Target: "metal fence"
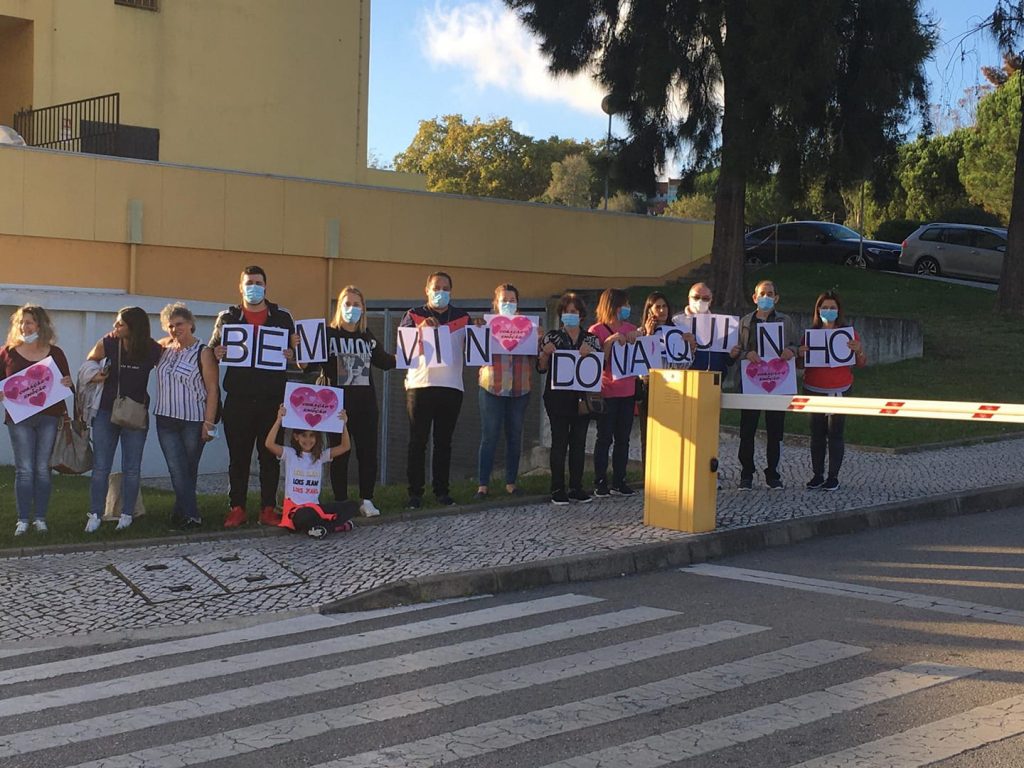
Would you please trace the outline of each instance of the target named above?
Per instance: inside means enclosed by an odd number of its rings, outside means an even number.
[[[29,146],[50,148],[67,151],[106,155],[118,155],[118,134],[120,126],[120,97],[119,92],[37,109],[28,108],[15,113],[13,126]]]

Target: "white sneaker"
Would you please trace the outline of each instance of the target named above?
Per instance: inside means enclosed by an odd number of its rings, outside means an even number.
[[[359,511],[360,515],[367,518],[380,516],[380,511],[373,503],[371,499],[363,499],[360,506]]]
[[[48,527],[46,521],[39,519],[35,519],[32,524],[34,528],[37,532],[44,533],[48,532]]]
[[[117,525],[115,529],[118,531],[126,529],[132,525],[133,521],[133,516],[122,513],[119,518]]]
[[[94,533],[100,528],[101,522],[101,516],[94,514],[89,514],[87,518],[87,523],[85,529],[85,533]]]
[[[26,533],[29,525],[27,520],[17,520],[14,536],[20,536]]]

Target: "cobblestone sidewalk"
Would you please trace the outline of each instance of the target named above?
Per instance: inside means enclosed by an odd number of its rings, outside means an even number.
[[[0,559],[0,598],[4,619],[0,627],[0,650],[27,639],[46,639],[97,632],[177,626],[221,619],[310,608],[397,580],[613,550],[634,545],[682,538],[688,534],[642,526],[641,496],[564,507],[536,504],[366,527],[320,542],[297,536],[247,538],[80,553],[31,556]],[[783,454],[784,491],[768,491],[758,480],[752,492],[737,491],[738,468],[728,460],[722,471],[717,513],[718,528],[736,528],[1018,482],[1024,465],[1024,439],[904,455],[848,450],[839,492],[804,491],[808,473],[807,447],[793,444]],[[736,439],[723,436],[720,454],[727,459],[736,455]]]

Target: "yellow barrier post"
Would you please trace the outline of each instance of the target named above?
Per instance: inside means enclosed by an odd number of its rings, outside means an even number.
[[[692,533],[715,530],[721,387],[721,378],[718,372],[656,369],[651,371],[648,401],[647,452],[645,459],[644,508],[644,524]]]

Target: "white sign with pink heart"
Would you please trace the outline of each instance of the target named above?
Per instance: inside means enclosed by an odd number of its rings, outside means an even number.
[[[304,384],[293,382],[286,383],[284,404],[287,409],[281,425],[287,428],[335,433],[343,433],[344,425],[340,415],[344,407],[343,397],[345,392],[340,388]]]
[[[741,361],[741,368],[742,390],[743,394],[773,394],[780,395],[797,393],[796,380],[796,367],[794,359],[786,360],[779,358],[769,360],[761,360],[754,362],[745,360]]]
[[[500,315],[484,314],[484,320],[491,334],[492,353],[518,355],[538,355],[537,329],[539,324],[539,317],[535,316],[517,315],[510,317]]]
[[[49,356],[20,372],[0,381],[0,389],[3,393],[3,405],[14,423],[18,423],[42,411],[72,395],[72,391],[61,383],[63,376],[50,356]]]

